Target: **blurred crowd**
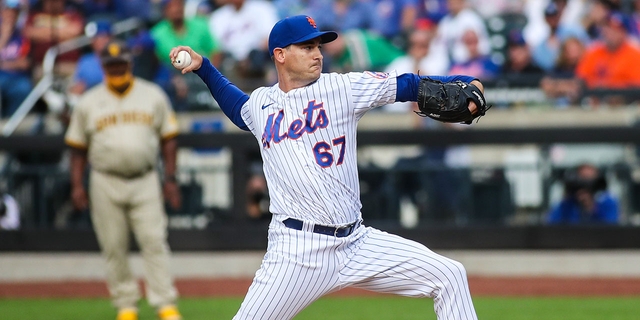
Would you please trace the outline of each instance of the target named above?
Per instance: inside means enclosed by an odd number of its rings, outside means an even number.
[[[177,112],[215,110],[206,86],[193,74],[181,75],[170,63],[168,53],[176,45],[187,45],[205,56],[244,91],[275,83],[275,72],[267,50],[268,34],[275,22],[287,16],[305,14],[314,18],[319,29],[338,31],[340,38],[323,46],[325,72],[346,72],[367,70],[428,75],[466,74],[480,78],[488,90],[516,92],[533,89],[544,96],[544,105],[556,108],[589,108],[624,105],[640,100],[640,45],[640,0],[0,0],[0,117],[5,119],[13,115],[44,75],[53,73],[55,83],[35,104],[34,112],[54,112],[64,119],[82,94],[103,80],[99,54],[110,40],[118,38],[126,41],[134,56],[134,75],[155,82],[165,90]],[[410,202],[422,212],[439,212],[442,216],[433,219],[460,219],[468,209],[461,200],[470,194],[460,169],[470,165],[469,149],[464,146],[431,147],[399,159],[393,167],[408,174],[391,183],[400,193],[398,209]],[[552,211],[548,223],[615,217],[617,211],[602,191],[589,185],[588,192],[567,192],[566,199]],[[253,169],[247,188],[249,216],[257,219],[268,216],[268,194],[259,169]],[[440,123],[416,116],[413,128],[463,130],[466,126]],[[90,44],[59,52],[50,71],[47,55],[48,49],[85,39]],[[382,108],[382,112],[410,112],[416,108],[415,103],[397,103]],[[497,107],[514,107],[533,104],[512,99],[490,101]],[[193,122],[193,131],[220,130],[221,123]],[[410,193],[424,188],[436,195],[430,203],[421,202],[419,194]],[[3,214],[0,200],[1,227],[15,219],[11,209]],[[438,168],[437,173],[430,171],[414,174],[419,168]]]
[[[124,38],[134,50],[134,75],[157,82],[169,95],[177,112],[193,110],[195,92],[204,90],[199,81],[180,75],[171,65],[168,57],[169,49],[176,45],[187,45],[204,54],[226,75],[246,91],[276,82],[267,48],[268,31],[279,18],[306,13],[314,18],[319,28],[335,30],[341,34],[339,40],[324,46],[326,71],[361,71],[366,70],[412,72],[428,75],[467,74],[481,78],[488,88],[536,88],[544,92],[548,104],[557,107],[611,105],[621,105],[635,101],[638,94],[633,90],[640,84],[640,47],[640,0],[1,0],[0,20],[0,108],[3,119],[12,115],[43,75],[43,60],[48,49],[65,41],[83,36],[91,38],[91,45],[57,55],[53,72],[60,81],[66,107],[72,107],[78,96],[102,80],[102,73],[96,53],[113,37]],[[136,31],[116,32],[115,27],[119,22],[135,17],[143,23]],[[394,106],[387,110],[406,110],[405,106]]]

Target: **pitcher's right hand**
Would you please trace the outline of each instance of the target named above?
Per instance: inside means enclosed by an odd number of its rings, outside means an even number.
[[[177,57],[178,52],[182,51],[186,51],[190,54],[192,61],[190,65],[182,69],[181,73],[184,74],[197,70],[202,66],[203,61],[203,57],[188,46],[177,46],[172,48],[170,52],[169,57],[170,61],[172,61]]]

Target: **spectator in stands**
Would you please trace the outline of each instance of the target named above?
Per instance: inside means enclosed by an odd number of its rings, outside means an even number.
[[[561,23],[561,18],[565,5],[558,5],[558,3],[566,2],[566,0],[560,1],[555,0],[549,3],[544,12],[545,18],[549,31],[547,37],[539,44],[533,48],[532,56],[535,63],[547,72],[553,69],[558,57],[560,46],[564,39],[569,37],[573,37],[582,41],[587,44],[589,40],[587,33],[581,26],[577,26]]]
[[[479,78],[479,79],[488,80],[495,78],[500,72],[500,66],[493,62],[490,56],[485,54],[481,54],[479,47],[479,40],[476,31],[468,28],[462,35],[462,40],[469,54],[468,60],[462,62],[454,63],[449,70],[449,75],[460,74],[465,74]]]
[[[218,49],[218,44],[215,38],[212,37],[206,22],[196,18],[184,18],[184,0],[163,0],[163,10],[164,18],[155,25],[150,31],[155,43],[155,51],[159,61],[169,67],[172,67],[171,62],[168,57],[171,48],[180,45],[186,45],[203,54],[212,61],[214,65],[219,66],[221,58]]]
[[[513,30],[508,34],[507,45],[507,57],[506,62],[502,69],[501,75],[502,80],[507,81],[510,87],[537,87],[545,72],[532,61],[531,52],[520,30]]]
[[[580,26],[584,27],[583,21],[585,16],[588,12],[588,7],[587,2],[594,0],[554,0],[558,5],[564,7],[560,9],[562,10],[561,24],[567,24],[576,26]]]
[[[375,70],[382,70],[395,59],[403,55],[403,51],[391,44],[389,40],[370,31],[354,29],[341,34],[336,40],[325,44],[323,48],[325,53],[324,60],[325,67],[331,71],[341,72]]]
[[[3,48],[13,34],[15,30],[19,28],[17,24],[21,6],[20,0],[0,0],[0,48]]]
[[[86,28],[86,35],[91,38],[91,52],[84,54],[79,60],[69,90],[69,98],[73,102],[76,98],[87,90],[102,82],[104,75],[101,66],[99,55],[109,41],[112,40],[112,27],[110,22],[106,20],[88,23]]]
[[[602,43],[598,42],[590,45],[577,67],[576,72],[577,77],[582,80],[589,90],[596,89],[628,89],[640,87],[640,49],[636,46],[628,39],[626,26],[624,21],[624,17],[620,13],[614,12],[609,15],[606,22],[602,28]],[[625,98],[617,94],[603,96],[600,94],[600,98],[605,97],[608,103],[615,104],[624,102]],[[595,102],[600,99],[594,99]]]
[[[524,37],[530,47],[534,48],[550,36],[551,32],[545,13],[546,9],[553,3],[559,12],[559,24],[578,27],[585,31],[583,21],[585,18],[587,2],[592,0],[548,0],[544,1],[525,1],[522,13],[526,20],[526,24],[523,29]]]
[[[589,7],[586,15],[584,19],[583,24],[589,36],[592,40],[596,40],[600,39],[602,31],[601,30],[602,26],[605,24],[608,17],[612,12],[616,12],[620,10],[620,6],[618,2],[613,0],[589,0]]]
[[[34,66],[33,77],[37,79],[41,77],[42,73],[42,64],[44,56],[48,49],[66,40],[72,39],[81,36],[84,31],[84,18],[80,12],[67,5],[66,0],[42,0],[40,8],[35,8],[29,15],[25,24],[23,34],[31,43],[31,56]],[[76,65],[81,53],[79,50],[75,50],[59,55],[56,60],[55,71],[62,76],[71,76],[75,69]]]
[[[29,41],[22,36],[20,30],[16,26],[20,9],[18,1],[6,1],[0,5],[0,102],[1,110],[0,117],[5,118],[11,116],[18,108],[31,91],[32,87],[30,72],[31,65],[29,56],[30,50],[30,46]]]
[[[463,32],[470,29],[476,31],[478,38],[478,49],[481,55],[485,55],[490,53],[490,45],[484,20],[475,12],[467,6],[466,0],[447,0],[447,5],[449,12],[438,24],[437,41],[436,39],[434,50],[442,50],[447,53],[454,63],[463,62],[469,60],[469,53],[462,40]]]
[[[68,90],[67,100],[70,106],[74,106],[78,96],[87,90],[102,82],[104,75],[99,56],[105,45],[114,38],[113,31],[113,25],[107,20],[92,21],[88,23],[85,29],[87,36],[91,38],[91,52],[84,54],[79,60],[75,72]],[[133,66],[133,74],[138,77],[154,82],[159,85],[167,92],[172,92],[173,88],[170,82],[171,75],[169,68],[160,66],[154,52],[155,48],[155,43],[148,31],[144,29],[140,29],[125,39],[132,52],[134,61]],[[64,110],[69,113],[72,110]]]
[[[159,20],[160,16],[154,8],[159,1],[141,0],[74,0],[77,2],[81,2],[82,10],[87,20],[109,20],[113,22],[134,17],[141,19],[146,22],[152,24]]]
[[[163,0],[163,12],[164,18],[151,29],[151,34],[155,44],[155,54],[157,59],[164,68],[171,71],[169,96],[176,111],[185,111],[189,108],[188,103],[189,87],[185,78],[192,75],[183,75],[172,66],[169,57],[169,53],[172,48],[179,45],[186,45],[208,57],[214,65],[219,66],[221,62],[222,56],[218,49],[218,43],[212,36],[210,32],[206,21],[202,19],[194,17],[190,18],[185,18],[184,10],[185,6],[184,0]],[[202,87],[206,89],[203,83]]]
[[[545,92],[546,96],[554,100],[557,107],[566,107],[577,103],[581,89],[580,84],[575,77],[575,70],[586,49],[586,47],[581,40],[573,37],[569,37],[562,42],[559,55],[554,67],[541,81],[541,89]]]
[[[374,4],[370,1],[358,0],[315,0],[310,2],[308,10],[313,16],[318,28],[322,30],[334,30],[338,32],[344,32],[357,29],[372,30],[376,22],[376,17]]]
[[[554,206],[548,214],[545,221],[549,224],[617,224],[619,221],[619,206],[618,202],[610,193],[607,189],[607,181],[603,174],[601,174],[598,168],[590,164],[581,164],[573,170],[569,170],[564,178],[565,191],[563,200]]]
[[[373,26],[373,30],[388,39],[397,46],[403,49],[407,47],[407,42],[409,35],[416,23],[418,14],[418,0],[375,0],[375,17]]]
[[[210,31],[213,36],[220,44],[220,48],[224,55],[222,69],[227,71],[225,74],[232,78],[242,77],[244,81],[236,82],[245,90],[249,90],[264,84],[266,74],[270,65],[270,56],[268,52],[268,40],[269,32],[278,19],[276,8],[271,1],[259,0],[248,1],[242,0],[220,0],[224,5],[215,10],[210,17],[209,24]],[[252,79],[256,81],[252,83],[248,82]],[[233,65],[229,69],[227,65]]]
[[[160,63],[158,58],[155,53],[155,42],[149,30],[141,27],[126,39],[127,44],[131,49],[133,56],[133,72],[135,76],[140,77],[146,80],[154,82],[162,87],[166,92],[171,86],[170,82],[171,76],[171,70]]]
[[[435,24],[426,19],[420,19],[416,25],[414,31],[410,34],[407,54],[400,56],[391,61],[385,69],[386,72],[391,72],[395,70],[398,74],[407,73],[412,73],[428,75],[443,75],[447,73],[449,61],[447,56],[438,51],[429,50],[435,35]],[[385,111],[400,112],[406,112],[412,110],[417,110],[417,106],[415,102],[398,102],[384,107]]]
[[[420,1],[419,6],[419,12],[418,17],[430,20],[437,24],[438,22],[448,14],[447,0],[423,0],[425,1]]]

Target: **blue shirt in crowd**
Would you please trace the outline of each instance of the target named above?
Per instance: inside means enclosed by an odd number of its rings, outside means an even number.
[[[567,197],[559,203],[552,209],[547,218],[547,223],[552,224],[617,224],[619,221],[619,206],[617,202],[609,192],[600,192],[595,194],[595,209],[593,213],[587,213],[583,211],[578,201],[573,197]]]
[[[87,90],[102,82],[104,73],[103,74],[101,63],[99,59],[95,53],[89,53],[82,56],[78,61],[76,69],[76,73],[74,76],[74,82],[81,82],[85,84]]]

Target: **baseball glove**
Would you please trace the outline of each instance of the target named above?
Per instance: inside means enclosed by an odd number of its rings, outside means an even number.
[[[417,100],[419,111],[415,111],[418,115],[431,118],[442,122],[471,124],[474,119],[484,116],[488,108],[483,93],[474,85],[458,81],[446,83],[428,78],[422,78],[419,83],[418,100]],[[473,101],[478,109],[474,115],[468,110],[469,100]]]

